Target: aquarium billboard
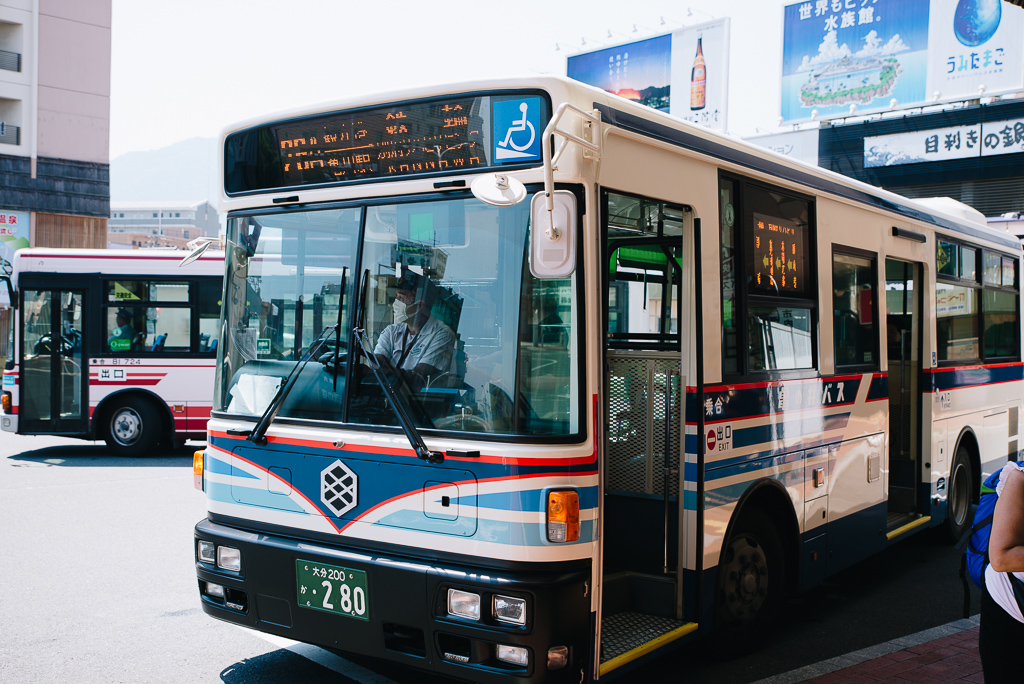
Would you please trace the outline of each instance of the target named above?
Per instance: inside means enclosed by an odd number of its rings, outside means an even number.
[[[730,21],[728,17],[680,29],[671,33],[570,56],[567,60],[566,72],[569,77],[597,87],[625,98],[716,130],[726,130],[727,123],[729,35]]]
[[[1024,47],[1020,38],[1024,25],[1024,10],[996,0],[804,0],[784,7],[781,100],[781,119],[786,123],[860,115],[999,94],[1024,89]]]

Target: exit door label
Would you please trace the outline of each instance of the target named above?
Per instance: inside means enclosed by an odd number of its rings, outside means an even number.
[[[731,424],[724,424],[708,430],[706,437],[707,439],[707,453],[725,452],[731,450],[731,445],[732,433]]]

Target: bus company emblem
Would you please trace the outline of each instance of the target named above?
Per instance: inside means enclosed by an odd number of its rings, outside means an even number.
[[[347,467],[342,461],[337,460],[321,472],[321,500],[331,511],[340,516],[357,506],[357,485],[358,479],[354,472]]]

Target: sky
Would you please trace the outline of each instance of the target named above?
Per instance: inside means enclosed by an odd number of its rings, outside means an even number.
[[[110,159],[129,152],[153,150],[195,137],[216,138],[226,126],[260,115],[374,93],[471,80],[539,74],[566,75],[566,55],[641,39],[725,16],[731,17],[729,104],[729,131],[742,137],[777,130],[783,6],[793,0],[591,0],[583,3],[577,0],[379,0],[373,2],[341,0],[112,0],[112,49]]]

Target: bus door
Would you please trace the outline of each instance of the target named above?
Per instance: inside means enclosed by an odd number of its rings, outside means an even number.
[[[604,193],[605,249],[605,381],[601,399],[605,427],[602,524],[601,662],[606,664],[682,626],[680,530],[683,512],[679,503],[680,459],[686,381],[681,372],[681,342],[684,209],[654,200],[610,193]]]
[[[87,431],[88,413],[88,370],[83,351],[83,290],[69,290],[31,289],[26,287],[23,291],[21,315],[21,351],[22,355],[19,402],[19,431],[26,433],[83,433]]]
[[[889,452],[888,527],[890,531],[908,522],[918,515],[917,484],[920,480],[921,424],[922,395],[920,386],[922,337],[921,304],[921,264],[888,258],[885,264],[885,284],[889,404]]]

